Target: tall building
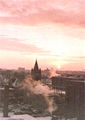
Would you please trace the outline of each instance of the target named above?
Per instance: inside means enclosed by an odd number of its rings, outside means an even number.
[[[31,70],[31,74],[33,79],[37,81],[40,80],[41,80],[41,68],[40,70],[38,66],[37,59],[34,66],[34,69]]]

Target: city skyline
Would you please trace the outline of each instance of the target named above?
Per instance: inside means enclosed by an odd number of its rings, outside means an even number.
[[[36,59],[38,60],[39,66],[39,67],[43,69],[46,68],[53,68],[51,67],[61,70],[85,70],[85,21],[85,12],[84,14],[85,9],[84,4],[85,6],[85,1],[83,0],[70,0],[72,1],[64,0],[17,0],[1,0],[0,3],[0,56],[0,68],[4,68],[15,69],[19,67],[32,68],[34,65]]]

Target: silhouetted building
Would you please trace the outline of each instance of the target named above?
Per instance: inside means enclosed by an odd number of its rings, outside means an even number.
[[[31,74],[33,79],[39,81],[37,80],[41,80],[41,68],[40,70],[38,66],[37,59],[34,66],[34,69],[31,70]]]
[[[85,120],[85,80],[83,79],[70,78],[58,77],[52,77],[52,85],[53,89],[58,90],[65,91],[65,100],[64,109],[61,109],[61,112],[59,113],[62,117],[63,115],[66,119],[65,120],[73,118],[78,118],[75,120]],[[62,105],[63,107],[63,104]],[[58,111],[57,112],[58,114]],[[62,112],[62,115],[61,114]]]
[[[24,72],[25,70],[25,68],[23,67],[19,67],[18,70],[20,72]]]

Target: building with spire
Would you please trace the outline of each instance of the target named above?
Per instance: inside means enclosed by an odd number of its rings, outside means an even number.
[[[41,69],[39,69],[37,60],[36,59],[34,67],[31,71],[32,78],[37,81],[40,80],[41,80]]]

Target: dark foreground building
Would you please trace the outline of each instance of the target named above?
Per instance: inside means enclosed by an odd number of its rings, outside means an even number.
[[[69,119],[73,119],[75,118],[77,120],[85,120],[85,80],[83,79],[68,78],[58,77],[53,77],[52,80],[52,85],[53,89],[58,90],[65,91],[65,103],[60,106],[62,106],[59,112],[57,110],[56,114],[61,117],[65,118],[65,120]]]
[[[40,80],[41,80],[41,68],[40,70],[38,66],[37,59],[34,66],[34,69],[31,70],[31,74],[33,79],[37,81]]]

